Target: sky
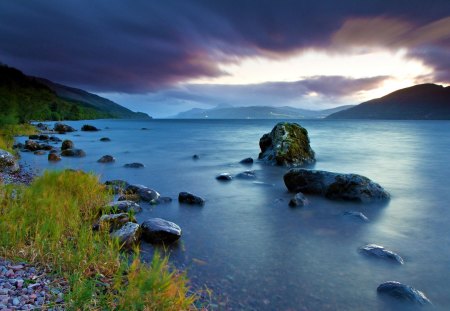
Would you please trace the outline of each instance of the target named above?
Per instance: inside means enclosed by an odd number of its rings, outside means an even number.
[[[349,104],[355,104],[381,96],[398,89],[421,83],[450,84],[450,0],[444,0],[381,0],[322,0],[318,1],[260,0],[247,1],[243,0],[135,0],[131,1],[99,0],[84,1],[76,0],[5,0],[0,2],[0,62],[20,69],[27,74],[41,77],[99,94],[133,110],[146,112],[155,117],[167,117],[194,107],[208,108],[224,104],[236,106],[288,106],[318,110]]]

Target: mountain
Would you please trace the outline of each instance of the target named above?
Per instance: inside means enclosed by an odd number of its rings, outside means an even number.
[[[334,113],[327,117],[327,119],[381,119],[426,120],[450,119],[450,87],[446,87],[434,84],[421,84],[414,86],[398,90],[380,98],[374,99],[363,103],[347,110]]]
[[[324,118],[332,113],[353,107],[352,105],[342,106],[331,109],[317,111],[297,108],[287,106],[281,107],[260,106],[236,107],[222,104],[214,108],[208,109],[194,108],[178,114],[173,118],[188,119],[202,119],[206,118],[213,119],[311,119]]]
[[[106,118],[149,118],[147,115],[133,112],[106,99],[84,91],[60,85],[60,89],[66,89],[68,94],[72,92],[72,94],[78,93],[79,97],[73,96],[61,96],[50,86],[55,86],[56,84],[46,80],[25,75],[20,70],[4,65],[0,65],[0,124],[12,124],[20,122],[22,123],[31,120],[72,120]]]

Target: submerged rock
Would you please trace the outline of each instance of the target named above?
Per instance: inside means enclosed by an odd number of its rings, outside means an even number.
[[[118,214],[106,214],[101,216],[97,222],[93,227],[94,230],[103,229],[108,229],[111,233],[111,231],[119,229],[124,225],[129,222],[136,222],[136,220],[128,214],[126,213],[120,213]]]
[[[111,139],[107,137],[104,137],[100,138],[100,141],[105,142],[110,142],[111,140]]]
[[[347,211],[343,213],[343,216],[357,220],[359,220],[365,222],[369,222],[368,216],[367,218],[362,212],[352,211]]]
[[[422,305],[431,304],[431,301],[426,297],[424,293],[408,285],[403,284],[399,282],[393,281],[389,281],[383,283],[378,286],[377,291],[379,293],[386,294],[398,299],[406,300],[410,302],[415,303]]]
[[[389,193],[383,189],[380,185],[363,176],[355,174],[342,174],[316,170],[296,169],[292,169],[284,175],[284,181],[286,186],[290,192],[299,192],[322,195],[333,200],[346,200],[367,202],[390,199]]]
[[[123,225],[123,226],[116,230],[109,235],[113,238],[117,238],[119,242],[120,245],[125,248],[129,249],[139,243],[140,237],[141,232],[140,227],[138,224],[132,222],[128,222]]]
[[[132,163],[128,163],[124,165],[124,167],[129,168],[144,168],[144,165],[142,163],[134,162]]]
[[[304,195],[304,194],[300,192],[296,194],[295,195],[290,201],[289,204],[290,207],[299,207],[304,206],[308,204],[308,200]]]
[[[253,164],[254,162],[253,158],[249,157],[250,158],[246,158],[240,161],[239,163],[244,164]]]
[[[130,213],[128,212],[138,213],[142,211],[142,207],[140,205],[133,201],[129,200],[121,200],[123,201],[118,200],[120,201],[109,202],[108,207],[112,212],[117,213]]]
[[[115,194],[117,194],[125,191],[125,190],[129,185],[129,183],[123,180],[109,180],[104,183],[108,189],[114,193]]]
[[[256,179],[256,176],[255,171],[248,170],[237,174],[236,177],[236,178],[241,179]]]
[[[404,264],[404,262],[403,258],[394,252],[390,250],[386,249],[382,246],[374,244],[369,244],[359,248],[362,253],[380,258],[388,259],[396,262],[400,264]]]
[[[90,125],[85,124],[87,125],[83,125],[81,129],[81,131],[99,131],[99,129],[94,126]]]
[[[46,141],[49,140],[49,136],[45,134],[41,134],[40,136],[39,134],[38,140]]]
[[[59,156],[55,153],[49,153],[48,157],[48,161],[53,162],[57,162],[61,160],[61,157]]]
[[[46,152],[42,150],[38,150],[33,153],[36,155],[45,155],[46,153]]]
[[[13,173],[18,172],[20,168],[18,163],[15,157],[10,153],[4,150],[0,149],[0,172],[7,173]]]
[[[181,203],[189,204],[194,205],[203,205],[205,204],[205,200],[202,198],[191,193],[187,192],[180,192],[178,197],[178,201]]]
[[[41,147],[42,150],[46,150],[48,151],[53,150],[53,146],[46,144],[42,144]]]
[[[65,149],[67,150],[62,150],[61,155],[61,156],[68,157],[82,157],[86,156],[86,154],[83,150],[79,149]]]
[[[74,148],[74,144],[73,141],[69,140],[65,140],[62,142],[61,149],[62,150],[72,149]]]
[[[200,157],[196,154],[195,153],[192,157],[193,160],[198,160],[199,158]]]
[[[307,130],[296,123],[280,122],[274,127],[270,133],[264,134],[261,138],[259,143],[261,151],[259,155],[259,159],[271,164],[286,166],[302,166],[314,163],[315,161],[315,156],[314,152],[311,148]]]
[[[165,204],[170,203],[172,202],[172,198],[168,197],[159,197],[156,201],[157,204]]]
[[[54,127],[54,131],[62,133],[69,132],[74,132],[75,130],[74,128],[68,125],[60,123],[55,123]]]
[[[110,163],[115,162],[115,158],[113,156],[109,155],[105,155],[103,156],[98,160],[97,161],[97,162],[102,163]]]
[[[172,222],[159,218],[152,218],[145,221],[141,224],[142,233],[142,237],[146,242],[158,244],[160,243],[169,244],[174,242],[178,240],[181,236],[182,232],[180,227],[176,224]]]
[[[217,181],[218,180],[223,181],[230,181],[232,180],[232,176],[228,173],[222,173],[216,176]]]
[[[52,136],[48,139],[51,141],[57,143],[57,142],[61,142],[62,140],[59,138],[55,136]]]

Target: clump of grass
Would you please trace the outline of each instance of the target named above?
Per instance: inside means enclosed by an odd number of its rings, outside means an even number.
[[[169,269],[167,259],[156,254],[150,266],[140,263],[138,252],[132,259],[120,252],[120,246],[117,241],[111,240],[107,231],[93,232],[92,225],[98,217],[102,209],[111,198],[104,186],[100,184],[97,177],[82,172],[70,171],[61,172],[46,172],[29,186],[12,186],[0,185],[0,256],[12,259],[20,258],[29,262],[46,266],[68,281],[70,289],[65,298],[66,308],[77,310],[94,309],[135,310],[188,310],[194,308],[195,296],[190,294],[185,275]]]
[[[15,125],[3,125],[0,129],[0,149],[6,150],[10,152],[13,152],[14,138],[15,136],[24,135],[29,135],[36,134],[37,132],[36,128],[29,124],[17,124]]]

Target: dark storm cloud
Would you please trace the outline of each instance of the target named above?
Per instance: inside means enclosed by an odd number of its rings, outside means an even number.
[[[335,46],[358,44],[362,42],[391,45],[400,41],[413,49],[425,49],[432,41],[434,50],[441,52],[449,46],[445,40],[445,24],[432,24],[450,15],[450,1],[444,0],[424,1],[278,1],[212,1],[208,0],[126,1],[104,1],[47,0],[25,1],[0,1],[0,61],[20,68],[29,73],[95,91],[147,92],[156,90],[190,78],[219,76],[224,74],[218,66],[218,62],[233,62],[241,57],[264,54],[276,57],[306,48],[318,48],[331,49]],[[415,53],[417,57],[424,56],[427,63],[433,66],[438,65],[432,53],[425,54]],[[411,33],[421,29],[421,36],[412,38]]]

